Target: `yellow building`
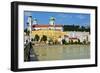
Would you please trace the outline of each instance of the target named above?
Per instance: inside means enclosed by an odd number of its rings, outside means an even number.
[[[63,26],[59,24],[55,24],[55,18],[53,17],[50,18],[49,24],[39,24],[37,23],[37,19],[32,19],[32,17],[29,17],[28,20],[28,24],[31,24],[28,26],[29,30],[30,31],[31,31],[30,35],[33,39],[35,35],[38,35],[40,38],[44,35],[48,36],[46,37],[52,39],[54,41],[60,39],[58,38],[63,38],[64,36],[65,34],[66,36],[66,32],[63,32]],[[33,23],[32,24],[32,22],[33,22]],[[30,28],[30,26],[31,26],[31,27]]]
[[[37,31],[32,31],[32,35],[34,38],[35,35],[39,35],[41,37],[44,35],[48,36],[47,37],[52,39],[53,40],[57,40],[62,37],[64,37],[65,34],[66,36],[66,32],[60,31],[55,30],[57,31],[54,30],[35,30]]]

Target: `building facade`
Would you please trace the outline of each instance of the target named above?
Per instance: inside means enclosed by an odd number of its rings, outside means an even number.
[[[45,35],[48,37],[46,38],[52,39],[54,41],[62,42],[63,39],[67,40],[65,41],[68,42],[72,41],[75,42],[84,42],[85,40],[86,43],[90,42],[90,33],[88,32],[72,31],[63,31],[63,26],[59,24],[56,24],[55,22],[55,18],[53,17],[50,18],[49,23],[50,24],[39,24],[37,19],[35,18],[32,19],[32,17],[29,17],[27,23],[28,24],[27,28],[30,32],[31,30],[29,37],[30,35],[30,39],[33,38],[34,40],[35,35],[38,35],[40,38],[40,40],[42,36]]]

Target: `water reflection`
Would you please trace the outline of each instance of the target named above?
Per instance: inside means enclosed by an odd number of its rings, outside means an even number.
[[[79,59],[85,59],[90,58],[90,46],[88,45],[62,45],[64,46],[60,45],[56,45],[50,46],[51,45],[47,45],[43,46],[33,46],[35,52],[39,60],[39,61],[52,60],[64,60]]]

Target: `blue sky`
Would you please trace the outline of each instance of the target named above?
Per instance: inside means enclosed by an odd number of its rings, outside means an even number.
[[[49,21],[50,17],[53,17],[51,16],[55,17],[56,21],[55,19],[55,24],[66,25],[74,25],[72,24],[77,25],[83,26],[90,25],[90,14],[78,13],[68,13],[54,12],[45,12],[31,11],[24,11],[24,28],[28,27],[27,26],[26,21],[27,23],[28,16],[30,16],[31,14],[32,18],[36,18],[38,20],[38,24],[42,25],[43,24],[49,24]]]

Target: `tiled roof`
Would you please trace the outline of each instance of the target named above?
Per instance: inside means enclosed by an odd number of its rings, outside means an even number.
[[[76,37],[69,37],[69,39],[79,39]]]
[[[64,37],[70,37],[68,35],[64,35]]]
[[[43,25],[42,24],[40,25],[32,25],[32,27],[55,27],[53,26],[58,27],[62,27],[62,25],[47,25],[49,24],[45,25],[47,24]]]

